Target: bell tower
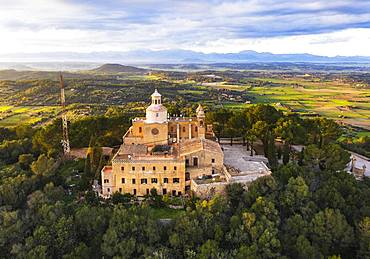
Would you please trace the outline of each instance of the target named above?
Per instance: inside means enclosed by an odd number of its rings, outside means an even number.
[[[198,108],[196,110],[197,121],[198,127],[198,137],[201,138],[205,138],[205,134],[206,130],[205,125],[205,114],[202,106],[199,104]]]
[[[162,105],[162,103],[161,94],[155,88],[155,92],[151,95],[151,104],[146,110],[146,123],[162,123],[167,121],[167,111],[166,107]]]

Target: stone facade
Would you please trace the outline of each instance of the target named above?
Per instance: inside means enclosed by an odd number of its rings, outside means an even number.
[[[219,174],[223,167],[223,153],[219,144],[205,137],[213,135],[212,128],[205,125],[205,114],[201,105],[197,108],[196,117],[189,118],[179,117],[169,117],[166,108],[162,103],[161,95],[156,90],[152,95],[152,102],[146,111],[146,118],[133,118],[132,125],[123,137],[123,143],[112,159],[112,166],[107,166],[102,169],[102,196],[108,198],[115,192],[130,193],[139,196],[143,196],[149,193],[152,188],[156,189],[159,194],[182,195],[191,190],[191,180],[200,176]]]

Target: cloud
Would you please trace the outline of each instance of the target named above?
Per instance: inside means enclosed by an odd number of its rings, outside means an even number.
[[[296,53],[305,52],[324,55],[370,55],[368,48],[365,44],[369,43],[370,27],[370,1],[356,0],[339,0],[335,1],[319,0],[298,0],[294,1],[282,0],[265,0],[221,1],[217,0],[201,1],[190,0],[186,1],[116,0],[97,1],[55,0],[0,0],[0,29],[2,37],[0,44],[0,53],[58,51],[88,52],[95,51],[121,51],[137,49],[188,49],[209,52],[232,52],[243,50],[269,51],[275,53]]]

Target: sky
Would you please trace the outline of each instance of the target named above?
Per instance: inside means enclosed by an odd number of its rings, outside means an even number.
[[[307,53],[328,56],[353,56],[357,55],[370,56],[370,0],[289,0],[256,0],[234,1],[201,0],[167,1],[135,0],[128,1],[122,0],[81,1],[77,0],[0,0],[0,54],[52,52],[71,52],[128,51],[142,49],[158,50],[175,49],[183,49],[203,52],[232,53],[248,50],[276,53]]]

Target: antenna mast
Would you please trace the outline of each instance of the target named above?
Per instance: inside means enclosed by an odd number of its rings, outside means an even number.
[[[62,115],[62,122],[63,138],[61,142],[63,147],[64,155],[68,155],[70,152],[70,147],[68,135],[68,125],[67,116],[65,112],[65,98],[64,81],[61,71],[59,75],[60,76],[60,80],[61,96],[61,104],[63,112]]]

